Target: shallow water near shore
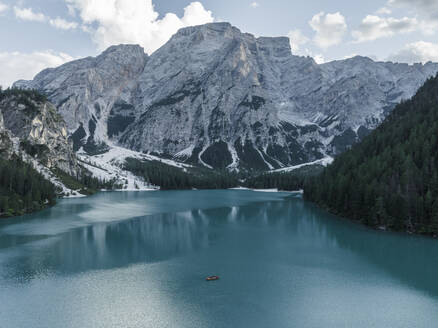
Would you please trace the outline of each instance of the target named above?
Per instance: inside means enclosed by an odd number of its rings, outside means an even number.
[[[421,237],[374,231],[326,213],[297,195],[286,193],[264,193],[245,190],[221,190],[217,191],[177,191],[100,193],[92,197],[62,200],[54,207],[33,215],[0,221],[0,327],[293,327],[433,327],[438,320],[438,241]],[[221,280],[206,282],[205,278],[211,275],[219,275]]]

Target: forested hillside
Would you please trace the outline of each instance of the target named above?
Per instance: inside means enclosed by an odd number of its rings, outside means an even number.
[[[290,172],[267,172],[250,176],[244,179],[244,186],[249,188],[258,189],[269,189],[276,188],[282,191],[296,191],[301,190],[308,180],[315,176],[319,175],[323,171],[323,166],[319,165],[307,166],[294,170]]]
[[[225,189],[238,186],[239,182],[237,177],[235,174],[225,171],[217,171],[200,168],[196,168],[184,170],[155,161],[151,162],[145,162],[132,158],[127,158],[124,169],[129,171],[136,175],[144,178],[148,182],[153,185],[158,186],[163,190],[176,189],[190,189],[194,188],[199,189]]]
[[[56,193],[55,186],[29,165],[18,158],[14,158],[9,160],[0,159],[0,217],[18,215],[32,212],[56,203]]]
[[[384,123],[360,143],[336,159],[334,163],[319,176],[305,185],[305,197],[338,214],[361,222],[370,226],[428,234],[438,234],[438,76],[428,80],[412,99],[397,106]]]

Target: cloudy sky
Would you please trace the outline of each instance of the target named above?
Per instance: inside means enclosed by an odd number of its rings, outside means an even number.
[[[417,62],[438,61],[438,0],[373,0],[363,1],[341,0],[314,0],[310,1],[294,0],[203,0],[198,2],[184,0],[0,0],[0,78],[0,85],[7,86],[17,79],[30,79],[42,69],[59,65],[69,60],[97,54],[112,44],[135,43],[142,45],[149,54],[161,46],[181,27],[216,21],[227,21],[244,31],[260,36],[290,36],[293,54],[313,56],[318,63],[360,55],[368,56],[376,60],[387,60],[411,63]]]

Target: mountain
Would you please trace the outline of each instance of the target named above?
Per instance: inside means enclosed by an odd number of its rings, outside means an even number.
[[[398,105],[382,124],[359,144],[338,157],[323,173],[305,187],[305,197],[327,208],[333,212],[374,227],[438,235],[438,157],[436,151],[438,147],[438,75],[428,80],[412,99]]]
[[[292,55],[288,38],[258,38],[242,32],[227,23],[213,23],[181,29],[161,48],[148,57],[140,46],[130,45],[112,46],[96,58],[87,58],[71,62],[56,68],[44,70],[31,81],[17,81],[15,87],[35,89],[45,93],[56,106],[66,122],[75,144],[75,150],[81,149],[92,154],[102,153],[114,144],[134,150],[218,169],[276,169],[314,161],[341,153],[375,129],[401,100],[410,98],[426,79],[438,72],[438,64],[432,63],[413,65],[377,62],[365,57],[358,57],[319,65],[311,58]]]
[[[14,90],[10,90],[0,91],[0,150],[3,158],[9,159],[13,154],[26,157],[49,169],[59,169],[70,175],[74,176],[78,175],[78,167],[73,149],[72,144],[68,136],[67,128],[63,119],[57,112],[55,107],[46,100],[44,96],[32,91]]]

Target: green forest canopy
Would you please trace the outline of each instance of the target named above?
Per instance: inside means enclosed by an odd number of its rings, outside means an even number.
[[[20,158],[16,157],[10,160],[0,159],[0,216],[7,216],[20,215],[42,209],[49,205],[56,204],[56,190],[54,185],[38,172],[30,165],[24,162]]]

